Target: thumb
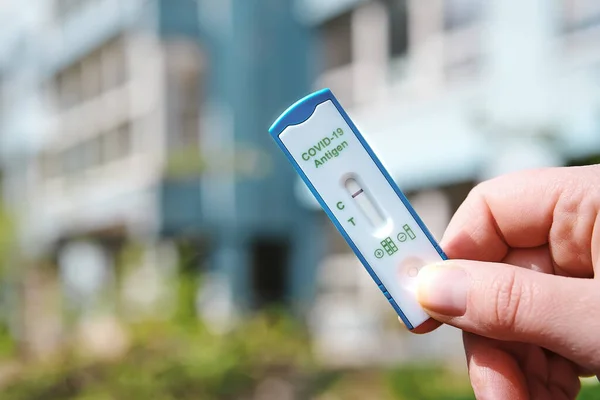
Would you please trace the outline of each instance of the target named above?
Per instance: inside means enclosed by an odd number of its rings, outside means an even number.
[[[561,277],[504,264],[457,260],[452,260],[424,267],[420,270],[417,294],[419,302],[433,318],[466,331],[494,339],[531,343],[539,345],[595,370],[600,369],[600,284],[594,280]]]

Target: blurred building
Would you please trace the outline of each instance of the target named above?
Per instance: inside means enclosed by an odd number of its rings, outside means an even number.
[[[479,181],[507,172],[528,168],[577,164],[600,153],[600,86],[599,71],[600,3],[592,0],[492,0],[334,0],[330,1],[302,0],[298,2],[298,14],[318,32],[319,54],[319,76],[313,88],[329,87],[334,91],[435,235],[440,238],[451,216],[473,186]],[[392,357],[397,353],[409,358],[444,354],[447,349],[460,347],[458,332],[445,331],[423,337],[402,340],[385,327],[389,308],[345,246],[341,244],[331,246],[337,250],[322,264],[314,323],[322,350],[331,360],[353,362]],[[318,205],[299,181],[299,192],[307,207],[318,210]],[[332,229],[329,241],[342,240]]]
[[[128,300],[131,316],[168,313],[176,296],[167,294],[163,284],[179,272],[190,278],[202,271],[205,275],[197,301],[198,311],[216,327],[228,324],[237,313],[276,303],[286,303],[299,313],[312,295],[312,283],[321,244],[317,215],[300,206],[294,195],[295,176],[283,158],[272,157],[274,146],[267,132],[268,126],[287,105],[311,88],[311,29],[297,21],[290,1],[266,2],[193,0],[39,0],[24,2],[3,0],[1,4],[0,63],[0,146],[6,201],[18,220],[22,256],[35,266],[27,271],[45,271],[39,264],[55,263],[60,291],[66,295],[66,309],[77,314],[112,310],[122,296]],[[48,290],[36,287],[33,302],[37,305],[37,330],[47,337],[59,335],[61,321],[39,318],[39,305],[53,306],[57,302],[49,299],[56,286],[38,278]],[[136,265],[133,269],[123,265],[125,256]]]
[[[320,356],[332,363],[351,364],[462,356],[459,333],[447,328],[426,336],[399,335],[396,315],[267,134],[268,126],[287,106],[312,89],[331,87],[438,239],[456,208],[476,182],[511,170],[577,163],[600,152],[600,94],[597,76],[600,10],[593,0],[429,0],[288,0],[266,1],[230,0],[0,0],[0,163],[4,200],[17,219],[23,271],[29,276],[20,326],[32,347],[46,348],[59,339],[64,322],[52,312],[59,306],[52,293],[65,293],[67,310],[84,315],[113,310],[123,298],[129,306],[120,312],[131,317],[168,314],[176,298],[163,283],[180,274],[199,287],[196,310],[215,328],[225,329],[237,314],[282,302],[301,314],[308,313]]]

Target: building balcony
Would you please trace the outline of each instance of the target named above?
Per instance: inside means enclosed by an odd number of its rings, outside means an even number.
[[[145,1],[141,0],[129,0],[125,2],[117,0],[100,0],[85,3],[79,8],[66,15],[56,16],[47,36],[41,40],[45,44],[41,48],[43,63],[43,76],[50,76],[68,66],[104,43],[117,36],[136,21],[143,8]]]

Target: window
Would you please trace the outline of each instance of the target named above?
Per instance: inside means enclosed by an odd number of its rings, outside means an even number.
[[[182,75],[180,120],[181,122],[181,144],[186,147],[191,146],[198,146],[199,140],[199,112],[201,99],[200,84],[200,75],[198,71],[194,70]]]
[[[70,148],[65,151],[62,156],[63,160],[63,174],[68,177],[72,177],[76,175],[84,169],[85,165],[85,157],[82,144],[78,144]]]
[[[167,93],[169,108],[168,125],[169,123],[168,148],[178,151],[184,149],[189,151],[199,147],[200,111],[203,101],[202,82],[203,76],[203,55],[202,50],[198,44],[192,41],[186,40],[170,40],[165,43],[165,49],[167,57],[166,71],[167,75]]]
[[[483,4],[482,0],[445,0],[444,7],[444,26],[445,30],[453,30],[471,25],[472,25],[481,19]]]
[[[81,101],[82,97],[82,86],[81,88],[82,81],[80,65],[76,64],[64,70],[57,75],[56,80],[56,88],[59,106],[63,109],[68,109]]]
[[[116,130],[116,134],[118,146],[120,150],[118,154],[121,158],[128,156],[132,151],[133,148],[131,124],[127,122],[120,125]]]
[[[290,248],[288,243],[275,240],[259,239],[252,244],[251,249],[251,276],[253,299],[254,306],[259,309],[275,305],[280,305],[285,304],[288,290],[287,281],[289,270],[289,252]]]
[[[353,58],[352,51],[352,37],[351,20],[352,12],[347,12],[328,21],[321,27],[322,48],[324,64],[325,71],[344,66],[351,63]]]
[[[55,78],[55,89],[60,109],[65,110],[97,97],[108,91],[123,85],[127,79],[127,72],[124,42],[122,38],[116,38],[101,47],[58,73]]]
[[[406,55],[409,44],[409,21],[406,0],[386,0],[386,6],[388,7],[389,25],[390,51],[390,55],[393,57]]]
[[[102,71],[102,61],[100,52],[96,51],[85,59],[82,61],[82,98],[87,100],[99,96],[102,90],[102,80],[103,76]]]
[[[102,138],[103,142],[102,149],[105,162],[111,162],[125,157],[131,153],[132,149],[132,141],[130,125],[129,123],[124,123],[118,127],[104,134]]]
[[[5,114],[5,108],[6,104],[5,103],[4,82],[4,78],[2,73],[0,70],[0,123],[2,122],[4,114]]]
[[[104,74],[103,87],[104,90],[109,90],[115,88],[124,84],[127,78],[125,46],[122,38],[116,38],[104,46],[102,50],[103,74]]]
[[[54,7],[54,12],[57,18],[61,19],[67,16],[73,12],[76,6],[77,0],[55,0]]]
[[[102,142],[100,137],[95,137],[85,142],[85,157],[86,167],[93,168],[102,165],[103,159],[103,155]]]
[[[483,0],[444,0],[444,28],[446,32],[444,43],[445,60],[444,69],[445,78],[447,82],[465,82],[476,78],[480,74],[481,70],[483,57],[481,40],[480,23],[483,17]]]
[[[57,177],[61,174],[60,167],[60,161],[57,156],[53,153],[48,152],[40,155],[39,163],[40,169],[40,175],[45,179],[52,179]]]
[[[77,143],[60,152],[48,152],[40,155],[39,163],[40,175],[45,179],[50,179],[62,177],[72,178],[89,169],[101,167],[111,162],[123,159],[132,153],[133,144],[132,146],[131,124],[128,122],[121,125],[112,130]]]
[[[55,18],[60,21],[67,19],[71,16],[79,11],[85,6],[95,0],[54,0],[54,10]]]
[[[564,15],[565,21],[565,30],[570,31],[584,29],[594,25],[600,24],[600,2],[597,0],[565,0],[565,11]]]

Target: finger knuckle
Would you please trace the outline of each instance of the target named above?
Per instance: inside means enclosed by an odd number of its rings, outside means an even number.
[[[497,187],[501,184],[504,177],[500,176],[487,180],[477,183],[471,190],[469,194],[472,198],[484,198],[492,192],[494,192]]]
[[[529,290],[525,284],[519,278],[515,270],[512,270],[494,280],[490,288],[489,303],[489,325],[495,329],[499,329],[503,331],[513,331],[518,328],[518,323],[527,312],[527,308],[529,303]]]
[[[484,182],[480,182],[473,187],[469,192],[466,199],[468,201],[476,201],[482,199],[480,198],[484,198],[489,186],[490,186],[490,182],[488,181],[482,181]]]

